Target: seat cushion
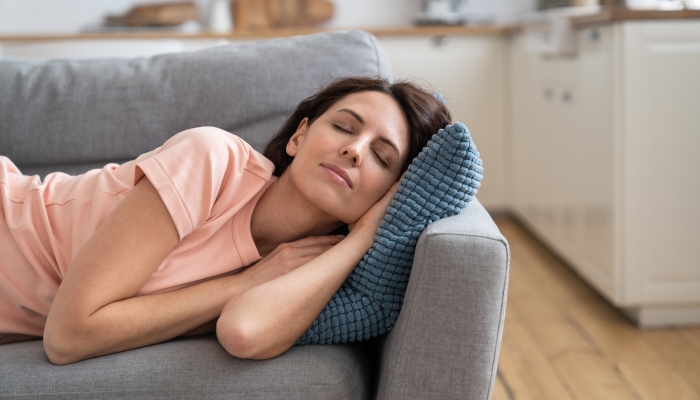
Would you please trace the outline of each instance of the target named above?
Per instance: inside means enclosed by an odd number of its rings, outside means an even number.
[[[116,399],[121,398],[161,399],[184,398],[210,399],[229,398],[262,399],[361,399],[369,397],[371,377],[367,359],[362,347],[357,344],[295,347],[277,357],[267,360],[246,360],[231,356],[221,347],[214,335],[179,338],[160,344],[92,359],[64,366],[54,366],[47,360],[41,340],[0,345],[0,397],[93,399],[102,398]]]

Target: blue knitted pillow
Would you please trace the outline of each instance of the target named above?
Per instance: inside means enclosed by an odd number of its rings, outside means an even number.
[[[483,173],[482,162],[468,131],[464,124],[458,122],[436,132],[408,168],[379,228],[372,247],[342,285],[307,331],[300,338],[294,345],[343,343],[365,340],[391,330],[398,317],[406,290],[417,240],[427,225],[442,218],[455,215],[462,211],[477,192]]]

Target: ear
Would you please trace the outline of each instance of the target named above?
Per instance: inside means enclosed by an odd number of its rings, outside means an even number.
[[[286,149],[287,154],[293,157],[297,154],[300,144],[303,139],[308,127],[308,117],[305,117],[299,124],[297,130],[292,136],[287,144]]]

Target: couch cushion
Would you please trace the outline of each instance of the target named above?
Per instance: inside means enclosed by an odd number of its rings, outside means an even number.
[[[271,399],[361,399],[370,397],[370,370],[364,352],[358,344],[295,347],[275,358],[261,361],[239,359],[228,354],[219,344],[213,334],[194,337],[178,338],[161,344],[96,358],[64,366],[55,366],[49,363],[44,351],[42,341],[34,341],[0,345],[0,397],[45,398],[49,399],[118,398],[166,399],[177,398],[213,399],[226,398]]]
[[[42,62],[13,59],[0,60],[0,152],[11,159],[19,168],[107,162],[134,158],[161,145],[175,133],[197,126],[214,126],[239,134],[259,151],[283,119],[290,114],[298,103],[338,77],[351,75],[390,76],[390,65],[374,37],[363,31],[339,31],[289,38],[221,46],[194,52],[168,54],[131,59],[52,60]]]

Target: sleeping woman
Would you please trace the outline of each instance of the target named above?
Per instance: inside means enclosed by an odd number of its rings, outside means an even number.
[[[393,83],[374,78],[346,78],[335,82],[302,102],[260,154],[235,135],[213,127],[194,128],[175,134],[160,147],[122,165],[110,164],[77,176],[54,172],[41,181],[38,176],[24,176],[8,158],[0,156],[0,343],[42,338],[50,362],[61,365],[158,343],[180,336],[215,332],[221,345],[234,357],[266,360],[287,351],[305,332],[371,246],[404,171],[436,131],[452,122],[448,109],[431,94],[408,82]]]

